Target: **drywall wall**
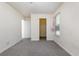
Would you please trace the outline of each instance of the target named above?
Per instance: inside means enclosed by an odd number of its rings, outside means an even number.
[[[23,40],[25,38],[31,38],[31,23],[30,18],[26,18],[25,20],[22,20],[22,36]]]
[[[53,40],[53,36],[52,27],[53,24],[51,23],[53,23],[52,18],[53,20],[53,15],[51,14],[31,14],[31,39],[34,40],[39,40],[39,19],[42,18],[46,18],[47,22],[47,28],[46,26],[47,30],[46,28],[47,34],[46,33],[47,36],[47,40]]]
[[[0,53],[1,53],[5,50],[7,49],[21,40],[21,21],[22,17],[19,13],[14,10],[16,9],[14,9],[6,3],[2,3],[1,1],[0,6]]]
[[[38,18],[35,14],[31,14],[31,40],[36,41],[40,40],[39,39],[39,22]]]
[[[79,57],[79,3],[73,2],[75,3],[65,3],[62,5],[62,9],[60,10],[61,14],[61,19],[60,32],[61,33],[60,37],[55,37],[55,42],[56,42],[68,52],[72,55],[77,56],[78,55]]]

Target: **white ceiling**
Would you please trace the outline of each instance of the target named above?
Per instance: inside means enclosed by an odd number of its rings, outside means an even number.
[[[58,8],[61,3],[59,2],[9,2],[9,4],[15,8],[26,17],[29,17],[31,13],[52,13]]]

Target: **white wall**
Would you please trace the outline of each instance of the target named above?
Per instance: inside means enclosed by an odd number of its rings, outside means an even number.
[[[23,34],[22,32],[22,36],[23,40],[25,38],[31,38],[31,23],[30,18],[26,18],[25,20],[22,20],[22,30]]]
[[[20,14],[16,12],[13,8],[6,3],[0,3],[0,53],[7,49],[13,45],[21,40],[21,20],[22,18]]]
[[[56,42],[61,46],[68,52],[72,55],[79,55],[79,3],[64,3],[61,10],[60,9],[61,15],[61,27],[60,25],[61,31],[61,36],[57,38],[56,36],[55,42]]]
[[[31,14],[31,36],[32,40],[39,40],[39,18],[44,17],[47,19],[47,40],[53,40],[53,36],[52,27],[53,24],[51,23],[53,23],[52,18],[53,20],[53,15],[51,14]]]

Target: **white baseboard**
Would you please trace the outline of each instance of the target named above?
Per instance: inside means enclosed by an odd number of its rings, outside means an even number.
[[[39,41],[39,39],[31,39],[31,41]]]
[[[72,56],[73,56],[72,53],[71,53],[64,47],[58,42],[54,40],[54,42],[55,42],[61,47],[68,53]]]
[[[7,50],[8,49],[16,44],[22,40],[19,40],[13,43],[14,44],[9,45],[4,48],[0,50],[0,54]]]

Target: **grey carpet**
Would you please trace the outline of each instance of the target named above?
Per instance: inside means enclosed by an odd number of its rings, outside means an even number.
[[[30,41],[29,39],[25,39],[23,40],[12,47],[5,51],[1,54],[0,55],[1,56],[70,56],[68,53],[59,46],[54,42],[50,41]]]

